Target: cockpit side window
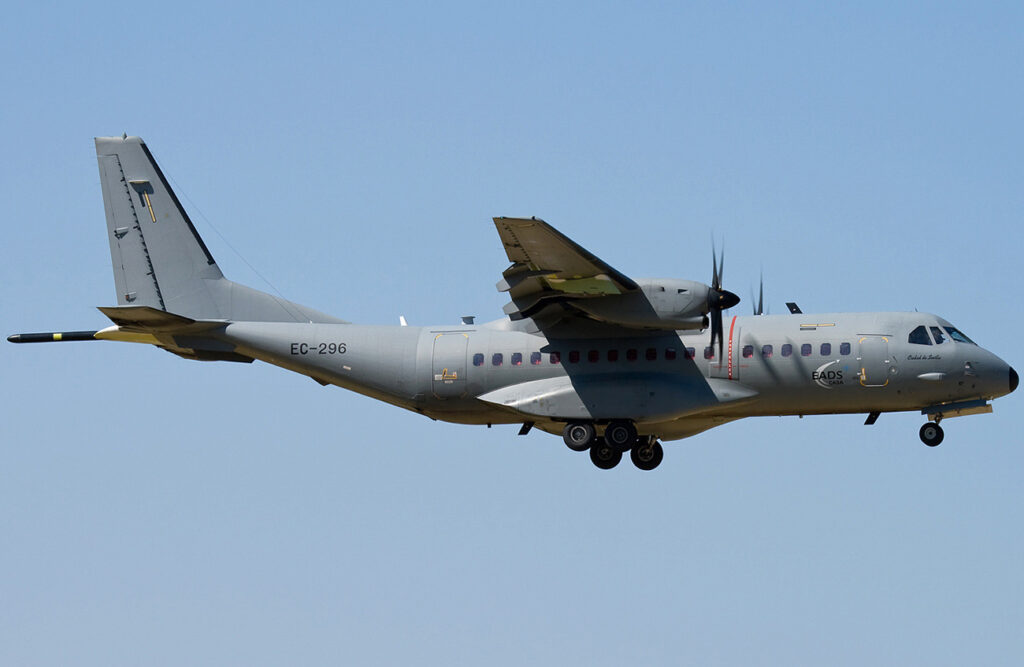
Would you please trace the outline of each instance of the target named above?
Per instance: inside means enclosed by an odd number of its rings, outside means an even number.
[[[923,324],[914,329],[909,335],[908,342],[912,344],[927,345],[931,345],[932,342],[928,334],[927,329]]]
[[[936,344],[941,344],[945,342],[946,336],[942,332],[940,328],[936,326],[931,326],[930,330]]]
[[[951,339],[957,342],[967,343],[977,345],[971,339],[954,327],[947,326],[943,328],[949,333]]]

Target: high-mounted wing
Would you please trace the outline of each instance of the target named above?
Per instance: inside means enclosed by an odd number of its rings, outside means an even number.
[[[498,291],[509,292],[512,301],[504,309],[512,320],[534,317],[550,307],[566,306],[575,300],[615,296],[640,291],[635,281],[615,269],[540,219],[495,217],[494,222],[512,265],[503,272],[503,280],[497,284]]]

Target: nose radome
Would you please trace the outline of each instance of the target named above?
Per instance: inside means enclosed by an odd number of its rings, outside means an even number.
[[[1011,394],[1018,387],[1019,381],[1019,377],[1017,372],[1011,367],[1009,369],[1009,387]]]

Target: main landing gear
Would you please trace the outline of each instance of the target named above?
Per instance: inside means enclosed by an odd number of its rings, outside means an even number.
[[[660,464],[664,457],[663,447],[654,436],[638,436],[635,425],[631,422],[623,420],[616,420],[607,425],[602,436],[598,436],[596,426],[591,422],[569,422],[563,430],[563,440],[570,449],[579,452],[589,450],[591,460],[599,469],[610,469],[618,465],[623,457],[624,452],[629,451],[631,459],[636,467],[642,470],[652,470]]]
[[[943,429],[939,425],[937,418],[936,421],[927,423],[922,426],[919,432],[920,437],[923,443],[930,447],[934,447],[938,445],[943,441],[944,435]]]

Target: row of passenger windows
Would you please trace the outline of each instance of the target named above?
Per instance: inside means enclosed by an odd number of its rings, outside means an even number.
[[[643,350],[643,358],[647,361],[655,361],[661,358],[667,361],[673,361],[679,358],[681,351],[683,359],[694,359],[696,351],[692,346],[681,349],[665,348],[660,355],[657,348],[650,347]],[[640,360],[640,351],[635,348],[625,349],[625,361],[634,362]],[[583,356],[579,350],[572,350],[567,353],[566,361],[571,364],[580,363]],[[520,366],[524,365],[524,355],[520,351],[510,354],[510,366]],[[820,356],[826,357],[833,355],[833,345],[829,343],[821,343],[817,350]],[[586,362],[595,363],[601,360],[601,350],[590,350],[586,352]],[[544,364],[542,352],[532,352],[529,356],[529,364],[535,366]],[[771,358],[774,354],[774,346],[770,344],[760,346],[760,354],[763,359]],[[809,342],[799,346],[799,355],[806,357],[814,355],[814,348]],[[610,349],[605,352],[605,359],[609,362],[616,362],[620,360],[620,350]],[[505,362],[505,354],[495,352],[491,357],[491,366],[502,366]],[[841,356],[851,355],[852,348],[850,342],[841,342],[837,348]],[[780,346],[781,357],[791,357],[794,352],[794,345],[787,343]],[[741,350],[742,358],[752,358],[755,353],[755,347],[751,345],[744,345]],[[547,354],[549,364],[559,364],[562,360],[561,352],[551,352]],[[474,366],[483,366],[485,362],[485,354],[476,352],[471,360]],[[715,358],[715,346],[706,346],[703,352],[703,358],[710,360]]]
[[[954,327],[942,327],[921,325],[910,332],[908,343],[923,345],[941,344],[947,341],[943,328],[950,339],[959,342],[974,344],[972,340]],[[655,361],[661,358],[668,361],[676,360],[682,352],[683,359],[694,359],[696,351],[694,347],[687,347],[680,350],[673,348],[666,348],[659,354],[658,348],[650,347],[643,350],[643,358],[648,361]],[[819,344],[818,356],[827,357],[833,355],[833,344],[828,342]],[[799,356],[808,357],[814,355],[814,347],[809,342],[799,345]],[[520,366],[524,365],[524,355],[520,351],[510,354],[510,366]],[[640,360],[640,350],[633,348],[625,350],[625,361],[634,362]],[[601,361],[601,350],[588,350],[585,359],[592,364]],[[760,346],[760,357],[767,359],[774,356],[774,346],[770,344]],[[529,356],[529,364],[535,366],[544,364],[542,352],[532,352]],[[572,350],[567,353],[567,363],[575,364],[581,362],[582,354],[577,350]],[[782,357],[791,357],[794,353],[794,345],[787,343],[780,346],[779,352]],[[849,356],[852,352],[851,342],[841,342],[838,347],[838,355]],[[605,352],[605,359],[609,362],[617,362],[620,358],[620,350],[610,349]],[[755,345],[744,345],[741,349],[742,358],[752,358],[755,353]],[[503,353],[494,353],[491,357],[491,366],[503,366],[505,357]],[[561,352],[549,352],[548,357],[548,364],[561,364]],[[703,351],[703,358],[710,360],[715,358],[715,346],[706,346]],[[473,366],[484,366],[485,355],[477,352],[473,357]]]

